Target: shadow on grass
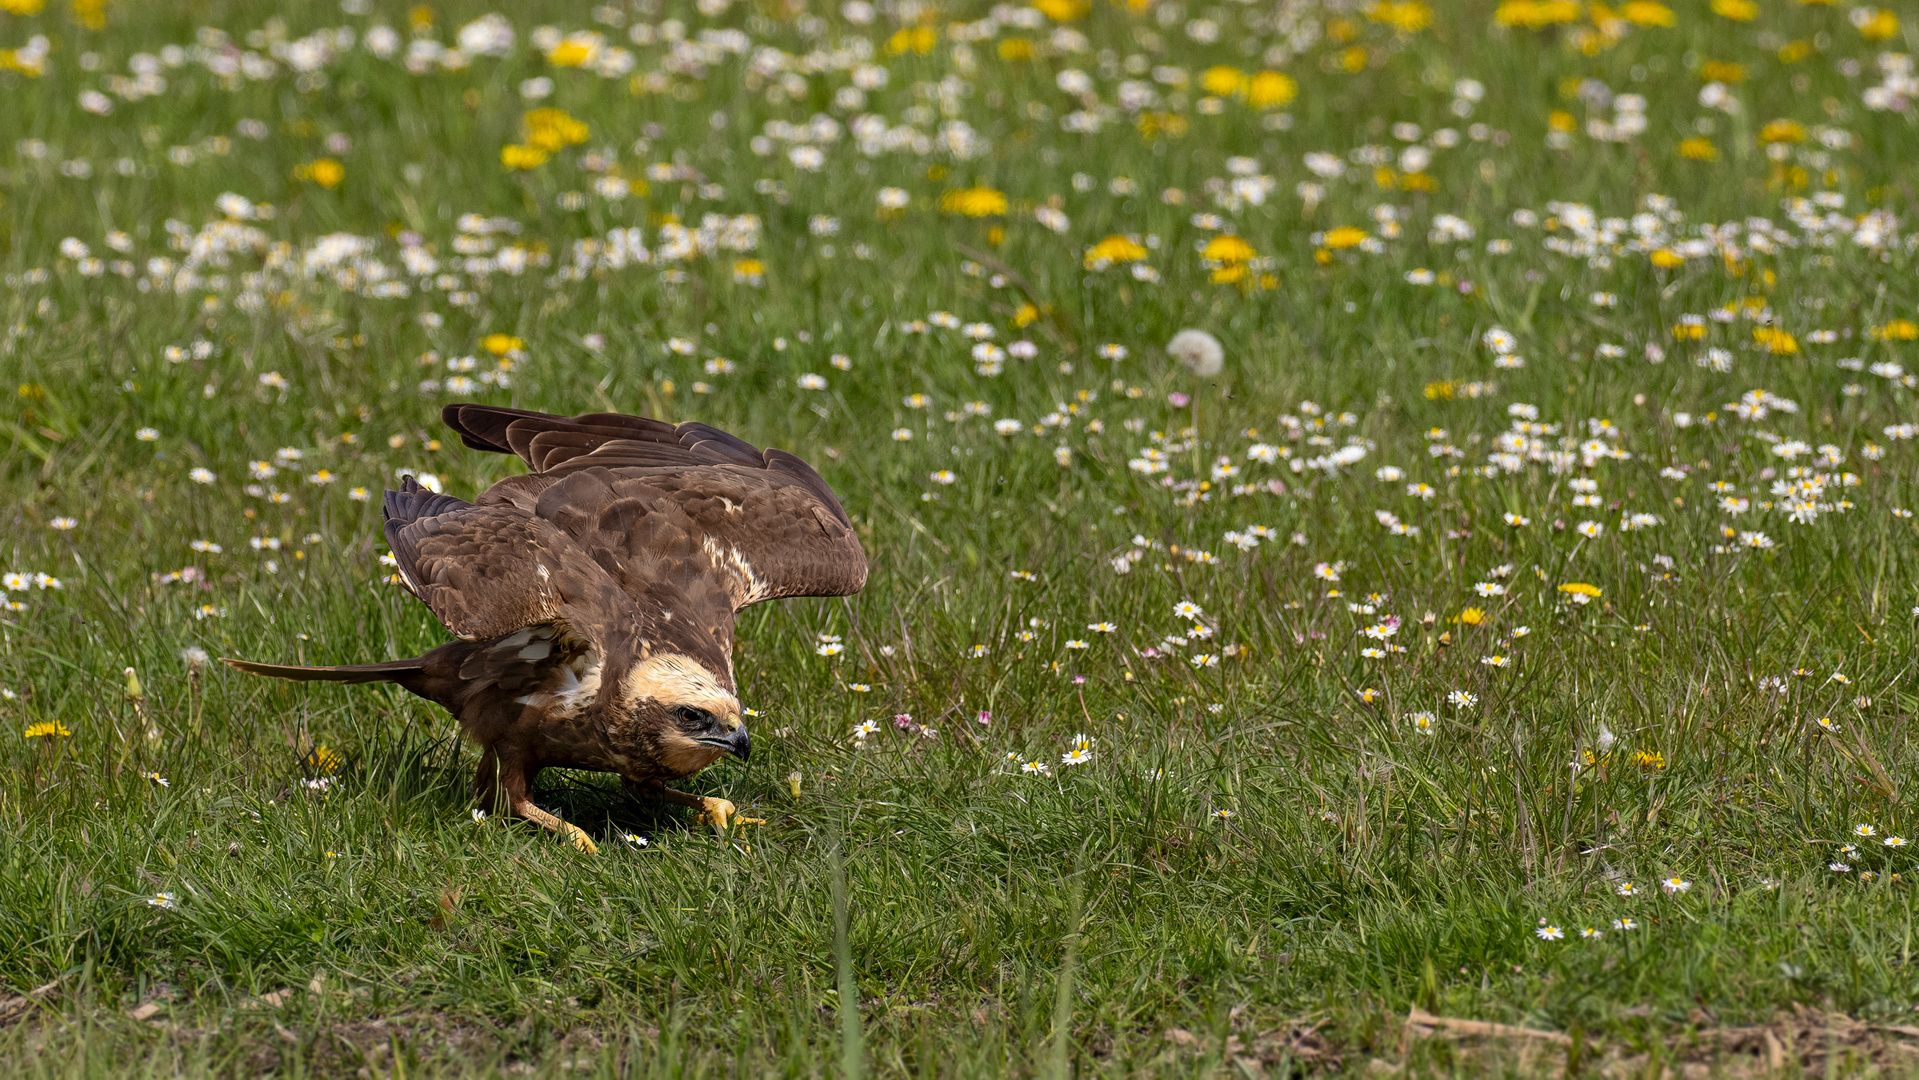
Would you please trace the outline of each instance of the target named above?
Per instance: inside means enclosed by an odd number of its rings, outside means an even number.
[[[373,791],[385,791],[392,802],[409,813],[430,817],[456,817],[475,808],[472,783],[479,756],[456,736],[428,738],[407,734],[368,747],[361,756],[345,762],[336,775],[351,776],[356,786]],[[600,843],[629,832],[645,836],[686,831],[696,826],[696,812],[673,804],[629,795],[614,774],[549,767],[538,774],[530,792],[536,804],[583,828]],[[736,771],[723,777],[734,782],[729,797],[739,801],[763,794],[758,784],[740,784]],[[299,759],[298,767],[306,779],[327,774],[316,768],[311,751]],[[683,790],[718,791],[714,784],[691,779],[679,785]]]
[[[629,832],[649,837],[664,833],[679,833],[698,827],[696,811],[654,799],[635,797],[627,793],[616,775],[588,771],[551,768],[541,771],[531,791],[535,803],[560,815],[563,819],[582,828],[601,843]],[[679,789],[700,792],[710,786],[696,781],[681,784]],[[736,790],[726,796],[745,806],[741,790]],[[748,794],[758,789],[747,787]]]

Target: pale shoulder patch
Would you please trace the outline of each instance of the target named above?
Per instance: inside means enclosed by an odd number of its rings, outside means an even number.
[[[709,535],[702,540],[702,549],[712,569],[722,577],[725,589],[735,610],[771,597],[771,588],[756,573],[751,565],[737,547],[724,544],[714,536]]]

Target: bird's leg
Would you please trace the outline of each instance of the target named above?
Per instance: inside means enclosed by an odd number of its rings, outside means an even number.
[[[495,804],[503,789],[509,813],[534,822],[566,839],[582,852],[597,855],[597,846],[583,830],[536,806],[528,796],[529,776],[523,760],[512,756],[497,758],[490,747],[481,761],[481,771],[475,782],[476,792]]]
[[[627,781],[624,785],[630,794],[648,797],[701,810],[699,821],[713,823],[717,831],[725,832],[736,812],[736,807],[729,801],[721,798],[697,796],[669,788],[661,781],[651,780],[641,782]]]

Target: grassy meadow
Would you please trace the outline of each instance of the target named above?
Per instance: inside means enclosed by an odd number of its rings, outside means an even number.
[[[1919,16],[1907,8],[1764,0],[986,3],[627,0],[626,4],[0,0],[0,386],[0,1062],[27,1076],[1462,1075],[1902,1075],[1919,1059],[1915,694],[1919,389]],[[467,400],[566,413],[607,410],[706,422],[812,461],[853,515],[873,569],[862,594],[744,611],[736,662],[757,752],[688,782],[757,818],[723,837],[596,774],[546,772],[537,799],[599,839],[594,858],[525,823],[473,817],[474,752],[442,712],[391,687],[292,686],[229,672],[216,658],[343,664],[415,655],[449,636],[382,563],[378,494],[408,474],[467,498],[519,463],[463,450],[437,422],[442,405]]]

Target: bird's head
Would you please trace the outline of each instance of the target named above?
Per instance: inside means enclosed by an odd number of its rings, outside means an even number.
[[[672,777],[685,777],[704,769],[728,753],[745,762],[750,757],[751,741],[737,697],[724,679],[693,658],[677,653],[658,653],[638,663],[623,680],[624,700],[636,723],[636,733],[649,760],[635,764],[655,778],[662,772]]]

